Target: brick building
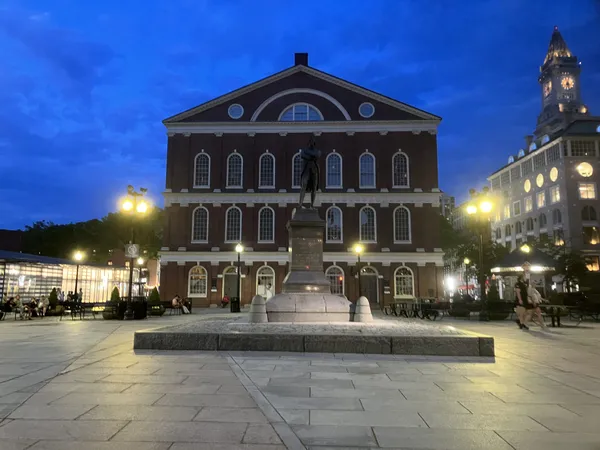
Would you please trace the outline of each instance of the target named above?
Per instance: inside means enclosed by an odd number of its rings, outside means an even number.
[[[161,257],[161,294],[165,300],[177,294],[191,298],[195,306],[218,305],[224,295],[236,296],[237,285],[235,245],[240,243],[245,247],[241,257],[242,303],[248,303],[256,292],[268,298],[279,291],[288,269],[288,234],[285,226],[297,204],[302,164],[299,153],[313,135],[321,152],[320,192],[316,205],[322,218],[326,220],[324,264],[334,292],[345,295],[353,302],[357,297],[356,255],[351,251],[355,243],[363,244],[361,279],[362,290],[372,303],[382,305],[396,299],[442,296],[443,265],[439,231],[440,195],[438,184],[436,131],[441,118],[330,75],[308,66],[308,54],[298,53],[292,67],[165,120],[168,139],[166,187],[164,194],[166,219]]]

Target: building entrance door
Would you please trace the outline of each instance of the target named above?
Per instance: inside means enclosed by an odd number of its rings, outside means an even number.
[[[238,289],[237,282],[238,284],[237,268],[232,266],[225,269],[223,275],[223,297],[227,295],[230,299],[234,297],[238,297]]]
[[[379,283],[378,274],[376,270],[372,267],[366,266],[361,269],[361,295],[365,296],[369,301],[371,303],[379,303]]]

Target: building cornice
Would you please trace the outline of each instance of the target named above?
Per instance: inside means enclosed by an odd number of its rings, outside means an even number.
[[[163,192],[165,208],[175,204],[183,206],[191,204],[275,204],[283,205],[297,204],[299,194],[295,192],[278,193],[206,193],[200,192],[196,193],[184,192],[177,193],[171,192]],[[400,204],[429,204],[439,208],[441,193],[437,192],[430,193],[422,192],[374,192],[370,193],[350,192],[324,192],[317,195],[316,207],[322,204]]]
[[[310,133],[319,132],[324,133],[389,132],[420,132],[425,131],[436,134],[439,120],[408,120],[406,121],[331,121],[309,122],[207,122],[197,123],[193,122],[181,123],[166,123],[167,135],[172,136],[176,134],[221,134],[276,133]]]
[[[439,267],[443,267],[443,253],[437,252],[370,252],[361,255],[361,263],[381,263],[385,265],[401,263],[414,263],[419,265],[434,264]],[[212,264],[217,263],[237,260],[237,252],[185,252],[161,251],[160,256],[161,264],[172,262],[177,263],[204,263],[208,262]],[[284,264],[289,261],[289,252],[244,252],[241,256],[241,261],[247,263],[261,263],[268,262]],[[323,257],[324,262],[346,263],[352,265],[356,264],[356,255],[350,252],[324,252]]]

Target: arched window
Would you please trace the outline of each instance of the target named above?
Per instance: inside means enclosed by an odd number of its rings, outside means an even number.
[[[553,224],[556,225],[561,224],[562,222],[562,215],[560,210],[558,209],[554,209],[553,212]]]
[[[335,243],[343,243],[343,221],[342,212],[340,208],[336,206],[332,206],[327,209],[326,216],[326,242]]]
[[[226,212],[226,217],[225,226],[226,230],[225,235],[225,242],[236,243],[240,242],[242,239],[242,213],[240,209],[235,206],[231,206]]]
[[[534,225],[533,218],[529,217],[531,218],[527,218],[526,223],[526,231],[529,232],[534,231]]]
[[[511,236],[511,227],[508,223],[505,227],[505,236]]]
[[[367,242],[374,243],[377,241],[376,226],[376,215],[375,211],[372,207],[366,206],[360,210],[359,239],[362,242]]]
[[[515,223],[515,233],[517,234],[521,234],[522,232],[522,224],[520,221]]]
[[[195,209],[193,213],[192,222],[192,242],[208,242],[209,216],[208,210],[204,207],[199,206]]]
[[[227,179],[226,187],[231,188],[242,188],[243,184],[243,160],[242,156],[238,153],[233,153],[228,156],[227,163],[227,174],[226,181]]]
[[[205,268],[198,265],[190,269],[189,273],[188,282],[188,297],[207,297],[207,273]]]
[[[326,161],[326,188],[342,188],[342,159],[339,154],[334,152],[328,155]]]
[[[394,243],[406,243],[411,241],[411,229],[410,212],[407,208],[403,206],[398,206],[394,211]]]
[[[597,219],[597,214],[595,208],[591,206],[584,206],[582,210],[581,216],[583,221],[596,221]]]
[[[258,235],[258,242],[274,242],[275,213],[272,208],[266,206],[261,208],[259,212]]]
[[[539,225],[541,229],[545,228],[547,225],[547,219],[545,214],[543,213],[541,213],[539,217]]]
[[[320,121],[324,120],[323,116],[319,110],[313,106],[306,103],[297,103],[288,107],[281,113],[279,117],[279,121]]]
[[[413,273],[408,267],[402,266],[396,269],[394,273],[395,288],[394,295],[395,298],[414,298],[414,280]]]
[[[502,235],[501,230],[501,228],[497,228],[495,231],[495,237],[497,240],[501,239]]]
[[[373,154],[369,153],[363,153],[359,159],[359,187],[364,188],[376,188],[375,167],[375,158]]]
[[[206,188],[210,187],[210,156],[205,153],[200,153],[195,157],[194,182],[194,188]]]
[[[292,161],[292,188],[301,188],[301,176],[303,167],[303,163],[300,151],[293,156]]]
[[[401,152],[397,152],[393,157],[392,161],[393,179],[393,187],[409,187],[409,172],[408,157],[405,153]]]
[[[331,266],[326,269],[325,274],[329,281],[330,281],[331,293],[335,295],[339,295],[343,296],[345,291],[344,288],[344,272],[340,267],[336,266]]]
[[[256,277],[256,294],[262,296],[266,300],[268,300],[275,295],[275,273],[273,269],[269,266],[263,266],[258,269]]]
[[[259,162],[259,188],[275,188],[275,156],[270,153],[265,153],[260,156]]]

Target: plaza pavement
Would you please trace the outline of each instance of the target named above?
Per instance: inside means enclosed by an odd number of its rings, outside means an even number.
[[[518,330],[515,323],[442,322],[496,337],[496,358],[413,357],[376,355],[183,352],[132,352],[132,335],[135,330],[215,318],[213,313],[188,316],[153,318],[145,322],[61,321],[49,318],[26,322],[0,321],[0,450],[208,450],[359,449],[536,450],[541,449],[598,450],[600,445],[600,324],[588,324],[544,332]]]

